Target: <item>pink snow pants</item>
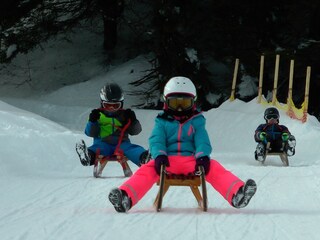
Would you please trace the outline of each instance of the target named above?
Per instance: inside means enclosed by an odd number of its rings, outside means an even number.
[[[159,179],[159,174],[158,176],[155,170],[155,162],[156,161],[152,160],[146,164],[141,166],[130,178],[119,187],[120,189],[125,191],[132,200],[132,206],[134,206],[151,188]],[[232,198],[235,193],[244,185],[243,181],[229,171],[225,169],[222,165],[215,160],[211,159],[210,170],[206,177],[206,181],[211,184],[216,191],[218,191],[231,205]],[[169,156],[170,167],[166,167],[166,171],[176,174],[187,174],[195,171],[195,160],[194,156]]]

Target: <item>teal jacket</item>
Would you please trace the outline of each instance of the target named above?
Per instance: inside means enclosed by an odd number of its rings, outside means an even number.
[[[152,158],[155,158],[160,155],[165,155],[169,156],[173,155],[188,156],[195,156],[195,158],[206,156],[210,157],[211,152],[212,148],[208,134],[205,128],[206,121],[204,117],[201,113],[197,113],[184,122],[182,123],[177,120],[171,115],[165,112],[161,112],[155,120],[155,125],[149,139],[149,145]]]

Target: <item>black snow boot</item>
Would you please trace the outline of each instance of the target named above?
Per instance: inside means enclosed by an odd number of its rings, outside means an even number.
[[[245,185],[240,188],[237,193],[233,196],[232,201],[232,205],[236,208],[242,208],[246,207],[251,199],[254,195],[257,189],[257,186],[254,180],[250,179],[248,179],[245,184]]]
[[[108,197],[110,202],[111,202],[117,212],[126,212],[130,209],[132,204],[131,201],[126,192],[117,188],[111,190]]]
[[[84,140],[79,141],[81,142],[76,143],[76,151],[79,157],[80,161],[83,166],[89,166],[90,164],[90,160],[91,160],[89,155],[88,150],[84,141]]]
[[[149,162],[151,157],[149,151],[147,150],[143,152],[140,156],[140,165],[141,165],[145,164]]]

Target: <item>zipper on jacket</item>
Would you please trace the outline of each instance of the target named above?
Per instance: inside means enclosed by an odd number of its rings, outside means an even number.
[[[181,124],[180,122],[179,124],[178,137],[177,135],[178,139],[177,138],[178,142],[178,150],[177,148],[178,152],[178,155],[181,155],[181,150],[180,152],[181,148],[181,136],[183,123]]]

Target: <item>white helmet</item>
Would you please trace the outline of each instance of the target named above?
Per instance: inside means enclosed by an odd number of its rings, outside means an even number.
[[[179,77],[174,77],[169,80],[165,86],[163,95],[164,101],[164,109],[173,111],[174,115],[183,115],[188,112],[195,110],[195,102],[197,95],[195,86],[189,78],[178,76]]]
[[[166,84],[164,88],[164,97],[165,99],[168,95],[177,93],[180,94],[185,94],[190,95],[194,97],[195,100],[197,96],[196,91],[196,89],[192,81],[188,78],[180,76],[178,76],[170,79]]]

